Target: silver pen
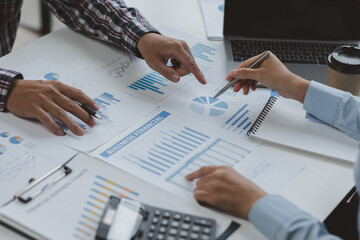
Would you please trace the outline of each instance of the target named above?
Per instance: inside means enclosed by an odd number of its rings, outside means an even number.
[[[268,51],[264,51],[266,52],[262,53],[253,63],[252,62],[248,68],[251,69],[259,67],[262,62],[267,59],[267,58],[270,54],[270,52]],[[241,79],[235,78],[230,82],[223,88],[217,93],[216,94],[213,98],[217,98],[218,97],[235,84]]]

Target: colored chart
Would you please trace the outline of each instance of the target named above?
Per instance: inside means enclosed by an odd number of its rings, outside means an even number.
[[[7,132],[2,132],[1,131],[0,136],[5,138],[8,137],[9,137],[9,132],[5,131]]]
[[[205,45],[203,44],[199,43],[194,46],[190,48],[190,49],[192,53],[195,58],[199,58],[201,59],[209,62],[213,62],[213,59],[217,51],[217,49]]]
[[[5,153],[7,149],[5,145],[1,144],[0,145],[0,155],[1,155]]]
[[[137,91],[144,92],[151,92],[156,93],[162,95],[164,94],[164,90],[168,85],[168,80],[158,73],[154,71],[142,78],[136,81],[132,84],[128,86],[130,88]]]
[[[192,191],[193,187],[193,183],[191,183],[185,180],[186,175],[195,171],[204,166],[227,166],[232,167],[237,164],[251,152],[247,149],[237,145],[221,139],[217,139],[200,153],[196,155],[188,161],[180,168],[170,176],[166,180],[182,188],[187,190]]]
[[[190,104],[190,108],[192,111],[201,115],[212,116],[219,116],[225,113],[228,108],[228,107],[227,103],[216,98],[217,99],[215,99],[211,97],[206,97],[202,96],[204,97],[199,97],[192,100]]]
[[[138,152],[134,152],[123,156],[121,158],[145,170],[150,173],[160,176],[167,172],[170,168],[183,159],[196,149],[205,143],[210,137],[204,134],[187,127],[183,127],[176,131],[172,130],[160,131],[161,135],[147,150],[143,149],[144,153],[143,155],[138,154]]]
[[[44,75],[44,78],[47,80],[58,80],[60,79],[60,75],[57,73],[48,73]]]
[[[9,140],[10,143],[14,144],[18,144],[22,142],[23,142],[23,138],[22,138],[18,136],[13,136],[15,137],[11,137]]]
[[[239,134],[243,132],[247,132],[251,126],[252,124],[250,113],[251,112],[249,107],[248,104],[245,104],[233,115],[228,119],[222,127],[223,128],[230,130],[234,132],[239,132]]]
[[[99,106],[101,110],[96,112],[102,117],[103,120],[110,122],[112,122],[109,116],[107,116],[106,111],[108,108],[109,107],[116,104],[121,102],[120,100],[116,98],[111,94],[105,92],[93,100],[99,105]]]
[[[224,4],[220,5],[219,5],[218,9],[222,12],[224,12]]]
[[[112,181],[101,176],[97,175],[90,190],[88,198],[83,209],[83,212],[77,225],[75,229],[74,237],[78,239],[94,239],[95,234],[105,206],[108,199],[111,195],[124,198],[132,199],[140,195],[136,192],[131,190],[119,184]]]

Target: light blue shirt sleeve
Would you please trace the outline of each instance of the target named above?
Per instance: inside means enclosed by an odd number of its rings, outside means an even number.
[[[282,240],[287,239],[291,240],[316,239],[322,240],[339,239],[338,237],[328,233],[323,223],[318,220],[307,213],[301,210],[285,199],[277,195],[268,195],[258,200],[252,207],[249,214],[249,219],[264,235],[270,239]],[[353,138],[360,140],[360,101],[358,97],[355,97],[350,94],[327,86],[313,81],[312,80],[307,91],[304,102],[304,109],[309,113],[318,119],[331,125],[337,128],[344,133]],[[356,184],[358,188],[360,184],[360,176],[356,177]],[[359,158],[356,165],[359,166]]]

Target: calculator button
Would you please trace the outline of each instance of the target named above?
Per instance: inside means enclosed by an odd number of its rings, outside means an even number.
[[[169,211],[165,211],[167,212],[164,212],[163,217],[166,218],[170,218],[171,217],[171,213]]]
[[[191,221],[191,217],[190,216],[186,216],[184,219],[184,223],[185,222],[189,223]]]
[[[157,224],[159,220],[159,219],[155,217],[155,218],[152,219],[152,223],[155,224]]]
[[[156,238],[158,240],[164,240],[165,238],[165,236],[161,234],[158,234]]]
[[[180,236],[185,238],[188,237],[188,232],[186,231],[180,231]]]
[[[181,215],[177,213],[177,214],[174,215],[173,219],[176,220],[180,220],[181,219]]]
[[[176,240],[176,238],[171,236],[167,236],[167,240]]]
[[[149,232],[147,236],[148,238],[149,239],[153,239],[154,235],[155,234],[151,232],[150,233]]]
[[[165,219],[164,218],[161,222],[161,225],[166,226],[169,224],[169,221]]]
[[[195,224],[207,227],[211,227],[212,226],[212,222],[209,221],[205,219],[197,219],[196,221],[195,219]]]
[[[151,233],[152,232],[156,230],[156,226],[155,225],[151,225],[149,229],[150,229]]]
[[[190,238],[191,240],[195,240],[199,239],[199,234],[195,233],[191,233],[190,236]]]
[[[208,235],[211,233],[211,229],[209,228],[204,228],[202,232],[205,234],[209,234]]]
[[[202,235],[200,239],[203,240],[209,240],[211,238],[209,236],[203,235]]]
[[[198,226],[193,226],[192,228],[192,232],[199,232],[201,228]]]
[[[166,228],[164,227],[160,227],[159,230],[160,233],[165,233],[166,232]]]
[[[172,228],[169,230],[169,234],[172,235],[177,235],[178,234],[178,230],[173,228]]]
[[[154,214],[155,216],[159,216],[161,213],[161,211],[157,209],[157,210],[154,211]]]
[[[171,227],[178,228],[180,224],[179,222],[175,221],[173,222],[171,222]]]
[[[190,229],[190,225],[188,224],[182,224],[181,228],[185,230],[189,230]]]

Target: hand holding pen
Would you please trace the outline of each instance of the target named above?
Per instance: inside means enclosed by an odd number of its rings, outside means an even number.
[[[12,87],[9,92],[6,104],[7,109],[16,116],[27,118],[37,119],[53,133],[59,136],[65,135],[63,128],[49,115],[51,115],[57,119],[63,125],[77,135],[82,135],[85,133],[84,129],[71,119],[67,112],[71,113],[89,126],[95,126],[96,122],[90,113],[73,101],[75,100],[82,103],[95,111],[100,109],[99,108],[95,101],[78,89],[72,87],[58,81],[45,81],[29,80],[15,79],[12,83]]]
[[[273,54],[270,51],[270,53],[266,60],[262,62],[262,64],[256,68],[248,68],[260,55],[249,59],[245,61],[237,68],[230,73],[226,78],[227,81],[232,81],[235,79],[242,79],[236,83],[233,88],[234,92],[238,92],[242,88],[245,95],[248,94],[250,88],[254,90],[256,89],[256,83],[260,83],[266,87],[276,91],[282,96],[286,98],[290,98],[298,101],[303,102],[310,82],[300,77],[289,71],[285,65]]]
[[[225,79],[229,81],[231,81],[215,95],[214,98],[217,98],[231,87],[237,84],[239,86],[237,83],[240,83],[240,88],[239,89],[244,86],[244,93],[245,95],[249,92],[249,88],[248,86],[245,92],[245,86],[247,85],[242,84],[243,82],[242,80],[238,78],[234,78],[230,79],[229,76]],[[269,57],[270,53],[269,51],[265,51],[265,52],[256,57],[256,59],[251,62],[248,66],[247,68],[250,69],[255,69],[259,67],[263,61],[264,61]],[[255,90],[256,88],[256,83],[252,83],[251,86],[252,90]],[[237,69],[239,69],[246,63],[248,64],[246,60],[245,62],[240,65]],[[246,80],[244,81],[248,81],[250,80]],[[236,93],[235,89],[234,87],[234,90]]]

